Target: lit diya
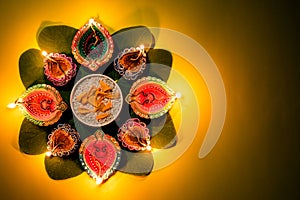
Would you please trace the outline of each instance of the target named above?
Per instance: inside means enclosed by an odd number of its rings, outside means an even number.
[[[135,113],[141,117],[145,118],[149,118],[151,119],[159,117],[166,113],[171,108],[174,103],[176,98],[176,93],[163,81],[157,78],[148,76],[137,80],[132,86],[128,95],[125,100],[131,107]]]
[[[43,84],[37,84],[27,89],[16,101],[16,105],[18,105],[25,117],[30,121],[37,125],[42,126],[47,126],[53,124],[59,120],[62,114],[67,108],[67,104],[63,100],[59,92],[53,87],[49,85]]]
[[[112,38],[108,31],[99,23],[93,19],[90,19],[88,23],[87,23],[79,29],[73,39],[72,44],[72,52],[75,58],[79,63],[93,71],[95,71],[100,67],[109,61],[112,56],[113,51],[114,47]]]
[[[135,80],[143,71],[146,67],[146,54],[144,51],[144,46],[142,45],[139,47],[134,48],[134,47],[125,49],[115,58],[114,63],[114,67],[116,71],[126,79],[129,80]]]
[[[101,183],[112,175],[120,163],[121,151],[120,147],[118,143],[114,138],[107,134],[104,134],[102,131],[98,130],[95,134],[88,137],[83,141],[79,150],[79,156],[81,163],[83,167],[91,177],[95,179],[97,184]]]
[[[61,157],[63,156],[67,156],[74,152],[78,146],[80,139],[79,133],[75,130],[71,128],[72,127],[68,124],[59,124],[56,129],[55,128],[49,136],[48,135],[47,149],[50,151],[46,153],[49,156],[54,155],[52,156],[57,156]]]
[[[123,101],[121,90],[114,80],[113,80],[107,76],[100,74],[91,74],[80,79],[75,85],[72,90],[70,98],[71,108],[74,115],[83,123],[90,126],[97,127],[103,126],[110,123],[118,116],[120,112],[122,107]]]
[[[141,122],[138,118],[134,118],[127,120],[120,128],[118,132],[118,140],[121,141],[123,146],[128,148],[130,150],[140,151],[147,150],[151,150],[150,141],[149,129],[147,128],[145,123]]]
[[[67,84],[76,74],[76,71],[77,65],[73,62],[71,57],[68,57],[64,54],[55,53],[51,53],[47,54],[48,53],[44,51],[41,53],[45,56],[44,61],[44,74],[46,75],[47,79],[51,81],[54,85],[59,86],[63,86]]]

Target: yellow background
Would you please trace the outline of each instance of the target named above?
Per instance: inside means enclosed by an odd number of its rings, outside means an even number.
[[[0,124],[1,129],[0,150],[0,199],[296,199],[299,194],[299,138],[299,77],[300,73],[299,52],[299,3],[283,3],[283,1],[204,1],[160,1],[156,0],[148,1],[135,0],[127,1],[64,1],[60,0],[42,1],[0,0],[0,80],[1,88],[0,109],[1,113]],[[134,25],[156,26],[175,30],[190,36],[202,45],[212,57],[221,72],[225,84],[227,96],[227,113],[225,125],[221,137],[212,152],[202,160],[197,157],[203,138],[203,134],[207,128],[205,118],[209,116],[209,109],[204,107],[205,98],[200,106],[204,112],[204,120],[193,143],[180,159],[168,167],[142,178],[121,173],[117,173],[101,186],[96,186],[86,173],[71,179],[60,181],[50,180],[44,168],[44,155],[30,156],[20,153],[18,149],[18,140],[19,130],[23,117],[18,110],[7,110],[6,105],[16,99],[24,90],[18,71],[18,60],[21,53],[30,48],[37,48],[36,33],[42,21],[54,21],[78,28],[90,18],[98,15],[106,25],[115,30]],[[173,64],[183,72],[188,64],[178,58]],[[201,92],[207,97],[206,88],[191,80],[195,88],[201,87],[204,91],[194,90],[201,100]]]

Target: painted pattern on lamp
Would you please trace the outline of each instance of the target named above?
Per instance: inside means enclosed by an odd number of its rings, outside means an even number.
[[[29,88],[17,99],[15,103],[20,109],[26,118],[33,123],[40,126],[47,126],[55,123],[59,120],[63,113],[68,107],[66,103],[63,100],[59,92],[53,87],[49,85],[43,84],[38,84]]]

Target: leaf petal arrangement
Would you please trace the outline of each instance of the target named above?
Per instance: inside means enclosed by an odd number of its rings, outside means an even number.
[[[117,117],[113,122],[101,127],[91,127],[82,123],[74,117],[70,105],[70,95],[75,83],[75,77],[63,86],[58,86],[49,81],[44,73],[44,58],[42,51],[54,53],[64,54],[71,59],[73,63],[77,65],[76,74],[79,78],[92,73],[102,74],[107,76],[116,81],[122,92],[124,98],[127,96],[135,80],[128,80],[123,78],[114,67],[114,60],[125,48],[139,47],[142,43],[146,56],[146,67],[144,71],[139,74],[138,78],[152,76],[167,82],[172,66],[172,54],[168,51],[161,49],[154,49],[155,43],[154,37],[148,28],[144,26],[127,27],[116,32],[111,35],[114,46],[111,57],[100,67],[94,70],[85,67],[78,62],[72,53],[72,42],[78,30],[78,29],[64,25],[55,25],[41,28],[37,36],[37,41],[40,49],[29,49],[22,54],[19,59],[19,69],[20,77],[26,89],[38,84],[46,84],[55,88],[59,93],[68,107],[57,122],[51,125],[45,126],[37,126],[27,119],[22,122],[19,135],[19,146],[21,152],[31,155],[37,155],[47,152],[47,141],[52,131],[60,124],[68,123],[79,133],[81,142],[100,129],[115,141],[119,143],[122,153],[116,170],[125,173],[142,176],[149,175],[153,169],[154,161],[151,151],[140,151],[130,150],[122,145],[122,141],[118,141],[118,131],[123,123],[127,120],[122,117]],[[159,149],[170,148],[176,144],[176,131],[171,116],[168,112],[160,117],[153,119],[146,119],[137,115],[130,107],[130,105],[123,103],[120,115],[125,114],[132,118],[136,118],[144,124],[149,132],[151,143],[151,147]],[[85,170],[80,163],[78,148],[71,155],[59,157],[55,156],[45,156],[45,168],[50,178],[57,180],[65,179],[77,176]],[[84,36],[92,41],[93,31]],[[164,65],[169,67],[160,68],[163,70],[157,70],[159,65]],[[143,103],[148,103],[149,99],[146,98]],[[127,139],[133,136],[128,133]]]

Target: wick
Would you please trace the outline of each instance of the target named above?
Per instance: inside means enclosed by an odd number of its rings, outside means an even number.
[[[135,58],[130,58],[130,60],[135,61],[139,59],[141,55],[142,56],[144,53],[144,45],[140,45],[139,53],[137,57]]]
[[[18,98],[14,103],[9,103],[7,106],[7,108],[12,109],[16,108],[16,106],[18,106],[22,104],[23,104],[22,99]]]
[[[90,19],[89,21],[89,25],[93,32],[93,37],[95,38],[95,42],[93,42],[93,46],[96,46],[97,42],[98,44],[99,38],[100,37],[98,37],[96,32],[93,26],[95,22],[94,19]]]
[[[56,60],[52,59],[46,51],[42,51],[42,55],[48,59],[58,64]]]
[[[52,150],[51,148],[51,153],[55,151],[54,150],[60,146],[60,145],[64,143],[61,142],[59,143],[55,146],[54,146]]]
[[[59,69],[64,75],[64,80],[63,80],[65,83],[66,79],[67,76],[65,72],[60,65],[59,62],[58,62],[49,56],[49,55],[46,51],[42,51],[42,55],[45,57],[49,60],[57,64],[57,65]],[[52,74],[52,63],[50,63],[50,70]]]
[[[54,152],[56,148],[57,148],[62,144],[64,143],[61,142],[59,143],[55,146],[54,147],[54,148],[47,152],[46,151],[46,156],[51,157],[49,156],[54,155],[52,153]]]

